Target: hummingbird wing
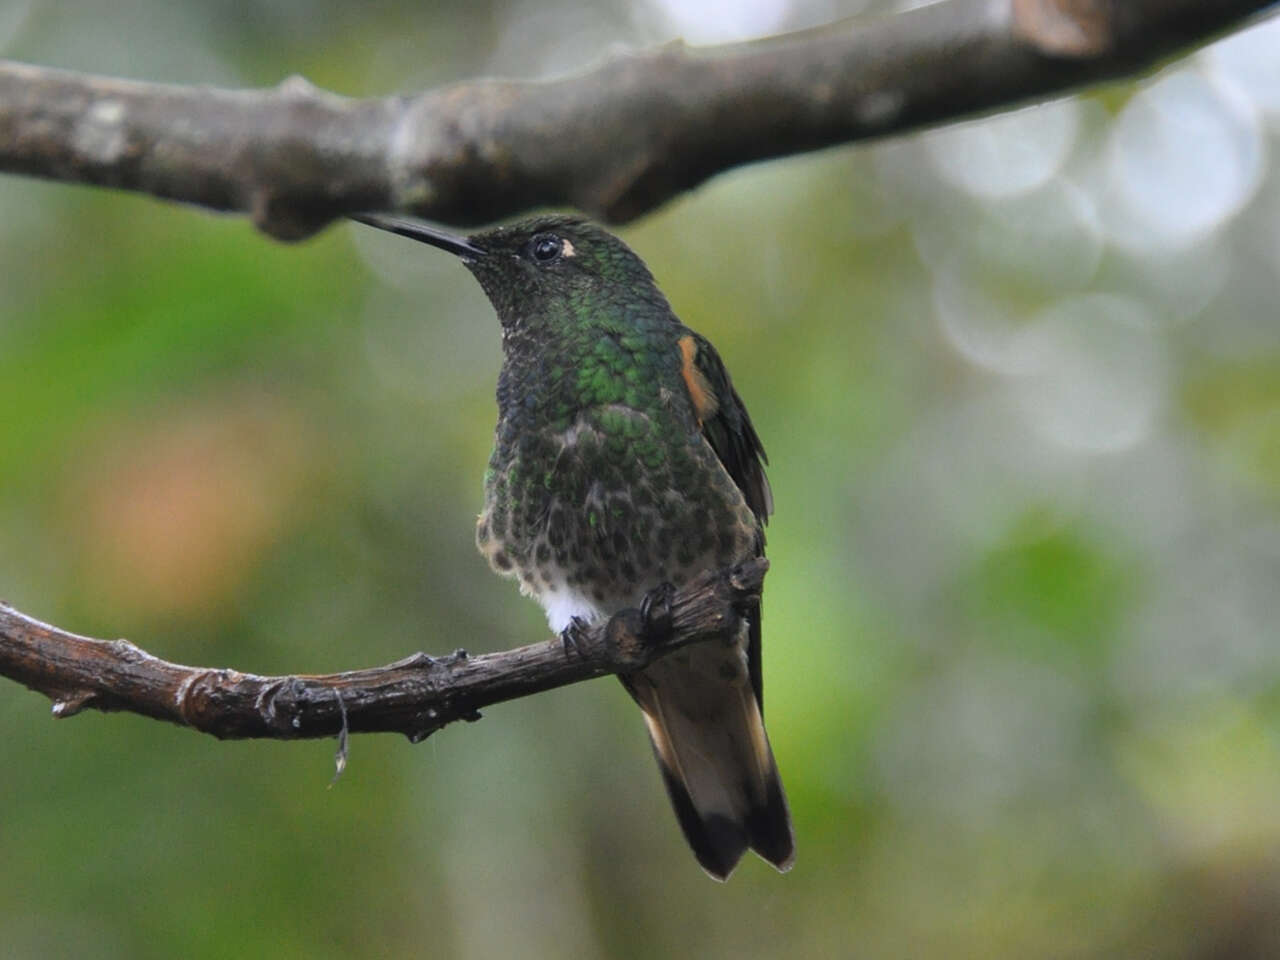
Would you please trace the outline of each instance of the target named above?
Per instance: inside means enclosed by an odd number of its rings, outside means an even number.
[[[759,608],[747,620],[740,646],[704,645],[676,653],[623,680],[642,708],[667,790],[686,838],[702,866],[716,879],[725,880],[748,845],[780,870],[789,869],[794,857],[794,844],[786,798],[763,724]],[[722,362],[709,342],[690,331],[678,340],[683,362],[681,373],[704,438],[758,519],[756,551],[763,552],[763,525],[772,509],[772,496],[763,469],[765,451]]]
[[[773,497],[764,469],[768,459],[745,406],[733,386],[726,368],[711,343],[696,333],[690,332],[679,341],[684,363],[683,376],[705,437],[763,526],[773,511]]]
[[[727,370],[712,344],[700,335],[691,331],[678,341],[683,359],[683,377],[705,438],[743,495],[746,502],[759,521],[761,526],[757,553],[764,554],[764,528],[774,508],[772,492],[764,471],[768,458],[744,404],[734,388]],[[752,621],[748,649],[748,663],[751,682],[759,709],[763,712],[763,693],[760,613],[758,609]]]

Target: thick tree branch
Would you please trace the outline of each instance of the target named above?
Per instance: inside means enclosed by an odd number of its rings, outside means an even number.
[[[558,638],[502,652],[471,656],[460,650],[441,659],[418,654],[387,666],[335,674],[263,677],[232,670],[190,667],[164,661],[123,640],[107,641],[82,637],[40,622],[0,603],[0,674],[52,698],[54,715],[66,718],[86,708],[131,712],[184,725],[220,738],[300,739],[333,736],[346,728],[353,732],[401,732],[416,743],[455,719],[478,720],[480,708],[607,674],[632,672],[684,645],[734,635],[740,614],[757,604],[768,562],[761,557],[740,566],[704,574],[676,593],[671,601],[669,621],[628,610],[581,634],[570,649]]]
[[[488,81],[462,84],[409,97],[351,100],[324,93],[297,77],[266,91],[232,91],[131,82],[0,62],[0,171],[118,187],[224,210],[247,211],[264,231],[282,238],[304,237],[338,216],[362,210],[398,209],[457,224],[485,222],[537,206],[572,205],[610,222],[628,220],[734,165],[898,132],[991,110],[1136,72],[1230,28],[1276,0],[946,0],[882,18],[849,21],[756,42],[706,48],[667,47],[616,58],[583,75],[545,83]]]

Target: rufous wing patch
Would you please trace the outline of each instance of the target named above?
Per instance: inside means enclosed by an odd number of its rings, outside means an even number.
[[[719,407],[719,401],[705,376],[696,364],[697,344],[693,336],[687,335],[679,339],[678,343],[682,356],[682,365],[681,372],[692,403],[699,426],[716,413]]]

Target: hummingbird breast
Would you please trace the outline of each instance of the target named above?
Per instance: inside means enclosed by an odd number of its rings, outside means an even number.
[[[486,503],[477,525],[477,545],[496,572],[519,579],[522,591],[541,600],[553,630],[561,631],[574,615],[592,621],[639,602],[648,590],[664,581],[679,585],[701,570],[740,561],[758,552],[760,537],[759,523],[702,433],[666,405],[646,412],[620,403],[582,407],[564,423],[506,432],[501,423],[486,479]]]

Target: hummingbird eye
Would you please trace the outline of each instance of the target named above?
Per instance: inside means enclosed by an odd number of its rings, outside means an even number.
[[[559,258],[564,250],[564,240],[552,234],[539,234],[532,238],[529,245],[530,252],[534,260],[542,264],[548,264]]]

